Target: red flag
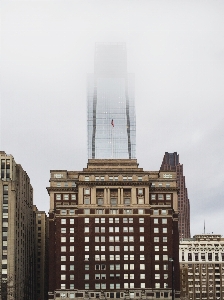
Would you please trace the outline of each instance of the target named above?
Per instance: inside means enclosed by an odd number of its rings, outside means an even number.
[[[114,123],[113,118],[111,121],[111,124],[114,128]]]

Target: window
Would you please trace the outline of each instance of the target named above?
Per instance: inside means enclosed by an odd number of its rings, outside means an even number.
[[[65,289],[66,287],[66,285],[65,284],[61,284],[61,290]]]
[[[140,255],[140,260],[145,260],[145,256],[144,255]]]
[[[140,270],[145,270],[145,264],[140,264]]]
[[[130,198],[125,198],[124,201],[125,206],[126,205],[130,205]]]
[[[61,246],[61,252],[66,252],[66,246]]]
[[[159,246],[154,246],[154,250],[157,251],[159,251]]]
[[[84,232],[87,233],[89,232],[89,227],[84,227]]]
[[[163,255],[163,260],[165,260],[163,261],[168,260],[168,255]]]
[[[89,188],[85,188],[84,191],[84,195],[90,195],[90,189]]]
[[[144,227],[139,227],[139,231],[142,232],[144,232]]]
[[[84,218],[84,223],[89,223],[89,218]]]
[[[63,196],[63,200],[69,200],[69,195],[68,194],[64,194]]]
[[[85,176],[85,181],[89,181],[89,176]]]
[[[61,265],[61,271],[65,271],[66,269],[66,265]]]
[[[90,214],[90,209],[84,209],[84,214]]]
[[[158,223],[158,218],[154,218],[154,224],[158,224],[159,222]]]
[[[74,209],[70,209],[69,212],[70,215],[74,215],[75,211],[74,213]]]
[[[154,233],[159,233],[159,228],[154,228]]]
[[[89,274],[85,274],[84,277],[85,275],[85,280],[89,280]]]
[[[162,194],[158,194],[158,200],[164,200],[164,195]]]
[[[167,224],[167,218],[162,218],[162,224]]]
[[[159,255],[155,255],[155,261],[159,261]]]
[[[71,200],[76,200],[76,194],[71,194]]]
[[[70,246],[70,252],[74,252],[74,246]]]
[[[167,251],[167,246],[163,246],[163,251]]]
[[[56,194],[56,200],[61,200],[61,194]]]
[[[70,270],[74,270],[74,265],[70,265]]]
[[[156,194],[151,194],[151,200],[156,200]]]
[[[89,246],[87,244],[85,247],[85,251],[89,251]],[[94,246],[97,247],[99,246]]]
[[[84,200],[84,204],[88,204],[86,205],[90,204],[90,198],[89,197],[85,197]]]
[[[167,242],[167,237],[163,237],[163,242]]]
[[[144,242],[144,236],[140,236],[140,242]]]
[[[104,203],[103,198],[97,198],[97,204],[99,205],[103,205]]]
[[[155,283],[155,288],[160,288],[160,283]]]
[[[74,261],[74,256],[70,256],[70,261]]]
[[[61,237],[61,242],[66,242],[66,237]]]
[[[61,274],[61,280],[66,280],[66,275],[65,274]]]
[[[159,270],[159,265],[157,263],[155,266],[155,270]]]
[[[163,228],[163,233],[167,233],[167,228]]]
[[[144,246],[142,244],[140,247],[140,251],[144,251]]]
[[[74,224],[74,219],[70,219],[70,224]]]
[[[160,274],[155,274],[155,279],[160,279]]]
[[[139,223],[144,223],[144,218],[139,218]]]
[[[162,213],[161,211],[162,215],[166,215],[167,214],[167,210],[162,209]]]
[[[171,200],[171,194],[166,194],[166,200]]]
[[[140,283],[140,287],[143,288],[145,288],[145,283]]]
[[[159,242],[159,237],[154,237],[154,242]]]
[[[89,236],[85,236],[85,242],[89,242]],[[95,236],[95,238],[96,238],[96,237]]]
[[[61,233],[66,233],[66,228],[61,228]]]
[[[61,261],[66,261],[66,256],[61,256]]]
[[[140,188],[138,190],[138,195],[143,195],[143,190],[144,189]]]
[[[66,224],[66,219],[61,219],[61,224]]]
[[[140,274],[140,279],[145,279],[145,274]]]
[[[118,213],[118,209],[110,209],[110,214],[117,214]]]
[[[140,197],[142,198],[138,198],[138,204],[144,204],[144,198]]]
[[[89,259],[89,255],[85,254],[85,261],[88,261]]]
[[[138,214],[144,214],[144,209],[138,209]]]
[[[110,201],[110,203],[112,206],[116,206],[117,204],[117,198],[111,198]]]

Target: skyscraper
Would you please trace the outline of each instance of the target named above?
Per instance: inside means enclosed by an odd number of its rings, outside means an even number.
[[[0,257],[0,299],[22,299],[31,300],[35,299],[35,244],[34,233],[35,231],[33,205],[33,191],[29,178],[27,174],[20,165],[16,163],[12,155],[7,155],[4,151],[0,151],[0,217],[1,221],[0,228]]]
[[[190,203],[188,198],[188,194],[185,181],[185,177],[183,174],[183,165],[179,163],[179,154],[176,153],[178,152],[171,153],[165,152],[165,153],[160,170],[161,171],[176,171],[177,175],[177,181],[179,190],[178,197],[179,222],[179,238],[190,238]]]
[[[136,125],[135,116],[134,93],[134,74],[127,74],[127,56],[125,43],[110,43],[112,44],[97,43],[95,50],[94,74],[88,75],[88,94],[87,98],[88,114],[88,158],[98,158],[102,159],[106,158],[127,159],[135,158],[136,154]]]

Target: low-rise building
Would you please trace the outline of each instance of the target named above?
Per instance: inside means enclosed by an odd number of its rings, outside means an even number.
[[[220,299],[224,299],[224,239],[219,234],[202,234],[200,235],[196,235],[191,239],[183,239],[180,243],[179,250],[180,268],[181,296],[183,299],[196,300],[205,300],[212,299],[216,300]]]

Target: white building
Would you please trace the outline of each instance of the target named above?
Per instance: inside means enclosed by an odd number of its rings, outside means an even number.
[[[192,300],[197,299],[224,299],[224,238],[216,234],[202,234],[200,235],[196,235],[191,239],[185,239],[180,242],[179,250],[180,270],[181,295],[182,299],[188,299]]]

